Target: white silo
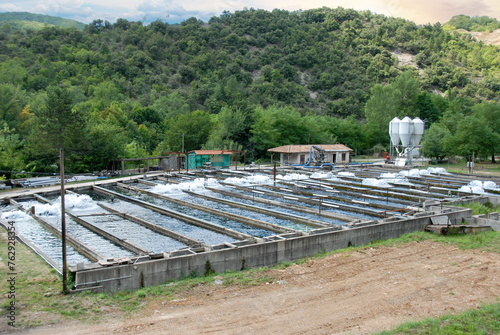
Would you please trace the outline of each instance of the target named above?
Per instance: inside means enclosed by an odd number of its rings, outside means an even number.
[[[411,137],[411,142],[413,146],[417,146],[419,145],[424,133],[424,128],[425,124],[424,123],[420,118],[416,117],[413,121],[413,133]]]
[[[391,142],[393,146],[398,146],[400,141],[399,134],[399,123],[401,120],[397,117],[394,118],[394,119],[390,121],[389,127],[389,131]]]
[[[403,147],[408,147],[408,146],[410,142],[412,127],[412,121],[409,117],[408,117],[403,118],[399,123],[399,136]]]

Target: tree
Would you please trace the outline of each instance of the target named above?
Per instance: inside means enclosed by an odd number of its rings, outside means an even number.
[[[442,112],[433,102],[433,98],[431,93],[424,91],[419,96],[417,101],[418,111],[418,115],[422,120],[426,120],[426,124],[429,125],[436,122],[441,118]]]
[[[308,142],[308,138],[310,133],[299,112],[290,107],[284,107],[272,106],[266,109],[259,107],[254,113],[254,123],[251,130],[252,135],[251,142],[254,143],[256,151],[261,155],[266,155],[269,148],[290,144],[304,144]]]
[[[406,116],[412,117],[417,115],[418,111],[418,100],[420,89],[417,82],[413,77],[412,72],[408,71],[401,74],[393,83],[383,86],[379,84],[374,85],[371,91],[371,97],[367,102],[365,108],[365,115],[369,128],[368,140],[371,140],[371,144],[389,144],[389,137],[387,134],[390,121],[396,116],[402,118]]]
[[[495,135],[500,136],[500,104],[492,102],[488,103],[483,103],[473,106],[473,114],[483,119],[490,128]],[[489,147],[490,151],[492,163],[495,163],[495,155],[500,149],[500,143],[495,143],[495,139],[493,137]]]
[[[86,140],[91,145],[85,159],[86,164],[88,164],[91,171],[98,171],[109,168],[110,164],[115,160],[123,156],[126,140],[123,129],[116,125],[105,122],[100,122],[87,128]]]
[[[44,136],[42,142],[47,146],[44,148],[50,152],[59,149],[60,159],[61,191],[61,220],[62,242],[62,266],[63,274],[62,283],[63,287],[62,290],[65,295],[68,291],[66,281],[67,277],[66,248],[65,206],[64,201],[65,192],[64,187],[64,153],[65,149],[75,148],[78,142],[82,137],[85,125],[83,115],[76,109],[72,109],[72,104],[71,97],[68,90],[58,87],[49,87],[47,91],[47,100],[45,108],[41,109],[38,114],[40,122],[39,128]]]
[[[67,89],[52,86],[47,89],[47,98],[45,107],[38,110],[35,115],[38,117],[39,131],[38,135],[39,145],[43,145],[40,152],[55,153],[61,148],[70,150],[74,150],[80,147],[82,140],[85,127],[85,119],[83,114],[79,109],[74,109],[70,94]]]
[[[214,126],[204,147],[206,149],[216,149],[239,150],[243,149],[243,144],[247,143],[249,133],[250,123],[249,117],[244,112],[239,109],[235,110],[227,107],[223,107],[220,113],[213,116],[213,122]]]
[[[200,149],[207,140],[212,128],[212,123],[210,119],[210,115],[208,113],[201,111],[195,111],[190,113],[178,115],[172,118],[168,126],[168,129],[165,134],[165,141],[172,151],[181,151],[182,147],[183,137],[184,136],[184,152]]]
[[[21,85],[28,76],[28,72],[22,64],[19,59],[15,58],[14,60],[9,60],[0,64],[0,83],[6,83],[14,85]]]
[[[475,154],[481,157],[485,157],[491,153],[491,147],[497,148],[500,144],[500,136],[492,130],[485,120],[473,115],[467,116],[460,121],[457,126],[457,131],[453,137],[452,144],[453,142],[457,154],[465,156]]]
[[[20,149],[22,143],[18,134],[16,134],[14,129],[9,129],[6,123],[2,124],[4,126],[0,125],[0,170],[8,171],[6,174],[8,178],[11,178],[11,171],[17,171],[21,169],[24,164],[24,160],[23,153]],[[1,176],[4,173],[0,173]]]
[[[0,84],[0,124],[3,120],[11,128],[17,129],[19,125],[19,115],[22,110],[22,101],[24,97],[24,92],[20,90],[20,88],[15,86],[11,84]]]
[[[426,156],[431,158],[435,158],[439,161],[446,157],[450,156],[453,152],[449,146],[450,141],[452,136],[449,130],[443,125],[438,123],[433,123],[430,127],[428,131],[426,132],[423,144]]]

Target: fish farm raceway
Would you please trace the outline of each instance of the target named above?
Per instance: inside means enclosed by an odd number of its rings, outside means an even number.
[[[399,237],[405,233],[427,230],[445,234],[453,229],[462,230],[500,229],[497,213],[473,217],[470,209],[451,206],[451,204],[472,202],[500,204],[500,178],[447,173],[444,169],[404,169],[383,165],[353,165],[326,172],[288,167],[278,168],[253,168],[241,170],[199,170],[186,173],[156,172],[145,175],[67,185],[65,198],[67,261],[75,279],[74,292],[87,290],[113,292],[161,284],[195,273],[203,275],[208,269],[219,273],[279,264],[342,248],[365,245],[373,241]],[[61,241],[61,211],[59,187],[25,189],[0,193],[0,224],[6,227],[13,223],[19,240],[28,246],[60,273],[62,268]],[[465,221],[472,225],[464,228]]]

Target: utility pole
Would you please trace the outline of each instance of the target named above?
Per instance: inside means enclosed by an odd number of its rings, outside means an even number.
[[[66,233],[65,210],[65,196],[64,173],[64,149],[60,147],[60,174],[61,196],[61,221],[62,243],[62,272],[63,280],[62,278],[63,286],[63,294],[68,294],[67,281],[67,272],[66,249]]]
[[[276,161],[274,164],[273,175],[274,173],[274,187],[276,187],[276,172],[277,174]]]
[[[184,153],[184,138],[185,134],[183,131],[182,136],[182,148],[181,152]]]

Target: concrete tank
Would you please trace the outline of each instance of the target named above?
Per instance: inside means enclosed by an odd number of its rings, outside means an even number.
[[[424,123],[420,118],[416,117],[413,121],[413,133],[411,139],[412,145],[415,146],[419,145],[424,133]]]
[[[401,120],[397,117],[394,118],[394,119],[390,121],[389,128],[389,132],[392,145],[395,146],[399,145],[400,140],[399,137],[399,123]]]
[[[409,117],[405,117],[404,119],[399,122],[399,137],[403,146],[407,148],[410,142],[412,127],[412,121]]]

